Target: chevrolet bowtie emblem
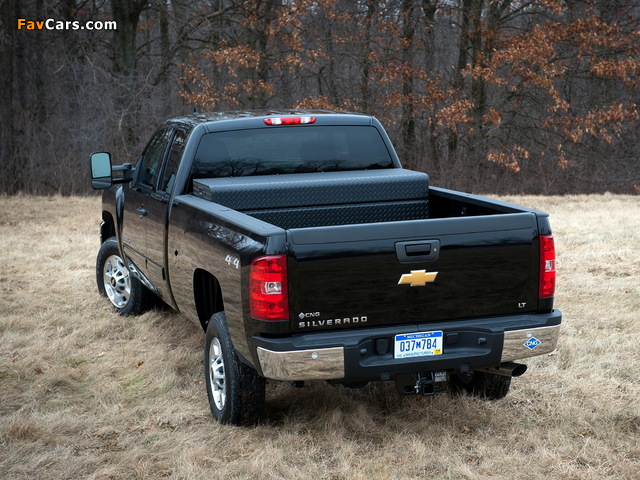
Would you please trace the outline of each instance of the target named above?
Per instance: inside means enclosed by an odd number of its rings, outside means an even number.
[[[399,285],[404,284],[408,284],[412,287],[419,286],[424,286],[428,283],[434,282],[438,273],[439,272],[427,272],[424,270],[415,270],[408,274],[403,274],[400,279],[398,283]]]

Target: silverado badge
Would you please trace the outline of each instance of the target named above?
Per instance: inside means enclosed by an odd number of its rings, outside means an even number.
[[[426,270],[412,270],[410,274],[403,274],[400,279],[398,283],[399,285],[404,284],[408,284],[412,287],[419,286],[424,286],[428,283],[434,282],[438,273],[439,272],[426,272]]]

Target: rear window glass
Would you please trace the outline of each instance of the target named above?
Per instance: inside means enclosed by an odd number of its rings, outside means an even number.
[[[193,163],[192,178],[208,178],[314,172],[393,168],[392,159],[379,133],[374,127],[362,126],[319,126],[307,127],[294,126],[211,133],[202,137]]]

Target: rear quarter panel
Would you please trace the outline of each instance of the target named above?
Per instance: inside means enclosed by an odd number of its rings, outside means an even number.
[[[245,324],[245,319],[249,319],[249,309],[247,299],[248,270],[252,260],[270,250],[284,250],[284,230],[225,207],[190,195],[176,197],[171,213],[168,236],[168,268],[173,294],[179,310],[193,321],[204,326],[208,319],[199,318],[194,295],[194,275],[197,269],[204,270],[214,276],[220,284],[228,326],[235,348],[247,360],[252,358],[248,348],[247,335],[251,333]]]

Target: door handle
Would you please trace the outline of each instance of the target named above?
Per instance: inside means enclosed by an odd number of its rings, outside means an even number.
[[[136,209],[136,211],[141,219],[148,215],[148,211],[142,207],[140,207]]]

